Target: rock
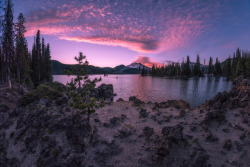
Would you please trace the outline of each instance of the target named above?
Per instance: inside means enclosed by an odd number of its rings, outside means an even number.
[[[134,96],[130,96],[132,97],[129,97],[129,101],[134,102],[135,107],[136,106],[140,106],[138,105],[144,104],[144,102],[138,99]]]
[[[147,113],[146,109],[141,109],[140,112],[140,116],[138,117],[143,118],[147,118],[148,117],[148,113]]]
[[[183,138],[182,133],[183,127],[179,125],[175,125],[177,126],[168,127],[166,126],[162,128],[162,132],[163,136],[167,139],[172,143],[179,143],[180,141],[184,141]]]
[[[227,150],[228,151],[230,151],[232,147],[232,141],[229,139],[228,139],[224,141],[223,144],[223,148]]]
[[[67,129],[66,134],[67,138],[73,147],[76,152],[81,153],[85,151],[85,138],[86,138],[90,135],[91,129],[91,127],[87,125],[86,125],[82,127],[79,127],[71,129],[72,128]]]
[[[242,149],[243,145],[238,141],[234,141],[235,144],[237,149],[239,152],[243,150]]]
[[[108,99],[113,99],[113,93],[114,95],[113,86],[112,84],[101,84],[98,88],[98,92],[99,98]]]
[[[171,115],[169,116],[164,116],[163,119],[165,122],[169,122],[170,120],[173,116]]]
[[[46,106],[49,101],[47,98],[42,98],[40,99],[38,104]]]
[[[118,126],[120,123],[121,119],[118,117],[112,117],[114,118],[110,119],[110,126],[115,127],[113,126]]]
[[[122,98],[119,98],[117,101],[117,102],[124,101]]]
[[[5,104],[0,104],[0,113],[3,112],[7,112],[9,109],[9,107]]]
[[[244,79],[244,77],[242,75],[240,76],[233,81],[233,84],[236,85],[240,84]]]
[[[218,139],[215,135],[214,136],[210,130],[209,133],[205,136],[207,137],[205,137],[207,142],[214,142],[218,141]]]
[[[28,150],[32,152],[36,151],[34,150],[37,146],[38,144],[38,140],[35,135],[31,135],[30,137],[26,137],[24,141],[27,151]]]
[[[113,141],[110,143],[106,141],[101,141],[97,146],[96,145],[97,149],[95,152],[95,158],[94,158],[100,166],[107,166],[107,161],[108,159],[112,159],[113,156],[118,155],[123,151],[123,148],[118,145],[115,140],[111,140]]]
[[[95,118],[94,121],[96,122],[100,122],[100,119]]]
[[[119,133],[116,135],[115,136],[115,137],[124,138],[125,138],[131,135],[136,132],[136,130],[132,125],[128,125],[128,124],[124,126],[123,126],[121,130],[118,130]]]
[[[149,137],[153,135],[154,133],[154,129],[147,126],[143,128],[143,135],[147,137]]]
[[[4,127],[5,127],[5,128],[9,126],[9,115],[6,113],[0,113],[0,129]]]
[[[208,164],[209,156],[207,152],[204,148],[200,147],[195,147],[194,149],[193,147],[193,152],[191,153],[189,157],[190,157],[188,161],[183,164],[183,167],[185,166],[200,167],[208,167],[212,166]]]
[[[239,131],[244,131],[244,128],[240,125],[238,123],[233,127],[236,129],[241,130]]]
[[[125,114],[121,114],[121,121],[124,121],[127,117]]]
[[[226,118],[224,112],[219,110],[215,110],[213,111],[207,112],[205,118],[203,122],[207,125],[208,125],[212,122],[220,122],[218,123],[226,122]]]
[[[171,107],[179,109],[189,109],[190,107],[189,103],[186,102],[182,100],[169,100],[166,102],[166,106],[169,107]]]
[[[186,110],[181,110],[178,116],[179,118],[183,118],[184,117],[186,112],[184,111]]]
[[[68,98],[65,96],[63,96],[63,97],[55,101],[55,103],[57,106],[61,106],[61,105],[69,103],[68,102]]]

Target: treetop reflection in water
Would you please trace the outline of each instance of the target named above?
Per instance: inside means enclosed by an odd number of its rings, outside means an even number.
[[[154,77],[148,76],[142,77],[139,75],[109,75],[104,77],[103,75],[90,75],[90,79],[102,77],[102,81],[98,85],[103,83],[108,84],[113,84],[114,88],[114,91],[117,95],[114,100],[116,100],[119,98],[123,98],[124,100],[128,100],[130,96],[135,96],[141,100],[148,102],[161,102],[169,100],[183,100],[189,102],[191,107],[195,107],[203,103],[207,100],[213,97],[216,93],[225,91],[229,91],[232,87],[232,82],[223,77],[216,77],[207,78],[209,77],[197,78],[193,78],[183,79]],[[54,80],[65,84],[71,80],[75,76],[59,75],[53,75]]]

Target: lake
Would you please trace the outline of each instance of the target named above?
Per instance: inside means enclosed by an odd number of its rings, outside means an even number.
[[[114,100],[121,98],[128,100],[130,96],[135,96],[139,99],[146,102],[161,102],[169,100],[179,100],[181,99],[189,102],[191,107],[195,107],[206,102],[209,99],[213,97],[216,93],[231,90],[232,86],[232,82],[228,80],[224,77],[215,77],[207,78],[209,77],[197,78],[179,79],[173,78],[157,77],[134,75],[110,75],[106,76],[100,75],[90,75],[90,79],[102,77],[102,81],[96,85],[100,85],[102,83],[109,84],[113,84],[114,88],[114,93],[118,94],[116,95]],[[53,75],[54,80],[65,84],[70,81],[73,76],[61,75]]]

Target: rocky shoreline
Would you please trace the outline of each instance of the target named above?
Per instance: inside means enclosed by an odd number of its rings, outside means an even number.
[[[25,91],[15,86],[11,92],[6,89],[1,89],[0,100],[0,166],[22,167],[31,166],[48,166],[52,167],[65,166],[103,167],[108,166],[156,166],[207,167],[212,166],[219,167],[238,166],[245,167],[250,166],[250,79],[245,79],[241,77],[234,81],[234,86],[231,91],[219,93],[204,104],[192,110],[187,102],[176,100],[159,103],[145,103],[133,96],[127,101],[119,100],[113,103],[108,102],[106,106],[97,110],[91,117],[90,127],[86,123],[87,115],[68,106],[70,100],[63,85],[57,84],[48,85],[40,88],[40,90],[24,95]],[[104,85],[93,92],[94,96],[101,98],[110,99],[113,95],[112,88]],[[46,91],[45,95],[40,93]]]

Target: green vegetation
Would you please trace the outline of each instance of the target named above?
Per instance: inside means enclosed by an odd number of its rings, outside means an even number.
[[[214,76],[220,76],[233,77],[233,78],[237,77],[241,75],[246,76],[250,76],[250,52],[240,50],[239,47],[233,55],[233,58],[230,58],[230,57],[223,62],[221,63],[217,57],[214,65],[212,57],[209,58],[209,62],[208,67],[205,63],[205,59],[203,66],[200,62],[200,58],[198,54],[197,56],[196,63],[190,64],[190,60],[188,55],[185,63],[184,60],[181,64],[177,63],[172,63],[165,66],[158,67],[154,65],[153,64],[152,70],[151,72],[152,76],[180,76],[185,77],[196,76],[201,77],[205,75],[206,74],[209,76],[213,75]]]
[[[95,112],[95,109],[104,106],[104,105],[103,101],[99,102],[96,98],[91,96],[91,92],[95,87],[97,82],[101,81],[101,77],[100,79],[95,78],[94,80],[90,80],[88,75],[85,69],[88,65],[87,61],[83,62],[86,58],[86,56],[85,56],[80,52],[79,56],[74,58],[78,64],[72,67],[71,71],[66,71],[67,75],[75,74],[76,78],[71,80],[71,82],[67,84],[67,89],[68,93],[72,98],[70,105],[71,106],[75,108],[79,109],[84,112],[87,112],[88,118],[88,125],[90,120],[90,115]]]
[[[62,92],[56,89],[55,88],[45,84],[41,84],[35,89],[30,91],[21,98],[19,103],[24,106],[29,104],[33,102],[42,98],[51,99],[51,100],[56,99],[60,97],[62,97]]]
[[[25,37],[26,29],[24,25],[26,21],[22,13],[20,13],[17,19],[17,23],[13,23],[13,5],[12,0],[6,0],[6,6],[1,8],[0,9],[4,9],[4,14],[3,19],[0,25],[2,32],[0,37],[1,41],[0,46],[0,81],[8,82],[10,90],[12,87],[12,82],[16,82],[20,84],[29,86],[33,84],[36,86],[43,82],[52,82],[52,75],[50,55],[50,48],[49,44],[45,45],[44,39],[40,40],[40,31],[38,30],[34,43],[33,48],[31,54],[28,50],[28,46],[27,41]]]

